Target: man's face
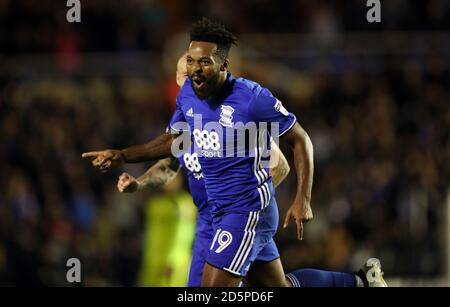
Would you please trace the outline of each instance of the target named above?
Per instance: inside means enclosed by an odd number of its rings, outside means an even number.
[[[201,99],[205,99],[211,96],[214,91],[218,88],[222,64],[222,61],[219,62],[218,58],[214,56],[217,49],[217,45],[213,43],[196,41],[192,41],[187,52],[187,73],[192,85],[192,87],[196,95]]]

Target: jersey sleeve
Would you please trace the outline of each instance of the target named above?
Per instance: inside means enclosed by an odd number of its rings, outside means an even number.
[[[264,89],[255,96],[253,100],[249,105],[249,114],[252,119],[256,122],[266,122],[273,127],[276,122],[278,125],[278,136],[282,135],[289,131],[294,125],[296,122],[296,116],[292,113],[287,111],[282,104],[282,102],[273,96],[269,90]]]
[[[169,132],[172,131],[178,132],[187,131],[189,130],[188,127],[185,117],[185,116],[181,108],[179,100],[177,98],[176,103],[176,108],[171,118],[168,126],[166,130]]]

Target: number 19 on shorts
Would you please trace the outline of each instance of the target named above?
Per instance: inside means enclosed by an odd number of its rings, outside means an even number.
[[[217,242],[219,246],[218,247],[215,251],[215,253],[219,253],[223,251],[226,247],[230,245],[233,239],[231,233],[227,231],[222,231],[221,229],[217,229],[215,236],[211,245],[210,250],[214,250],[213,249],[216,243]]]

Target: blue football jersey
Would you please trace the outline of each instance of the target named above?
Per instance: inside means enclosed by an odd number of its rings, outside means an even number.
[[[202,214],[208,210],[207,196],[205,186],[203,174],[201,167],[199,162],[197,153],[190,151],[192,152],[187,152],[181,155],[178,159],[180,163],[185,170],[187,174],[188,178],[188,183],[191,194],[195,205],[197,206],[199,214]]]
[[[202,100],[197,97],[192,88],[190,80],[186,80],[177,98],[176,108],[169,125],[171,129],[178,131],[187,124],[191,137],[195,153],[203,174],[208,200],[213,212],[223,212],[236,211],[247,212],[263,209],[269,204],[274,192],[269,174],[269,165],[264,160],[268,161],[268,155],[270,151],[270,144],[269,139],[274,136],[278,137],[287,132],[296,123],[296,117],[282,106],[281,102],[272,95],[269,90],[252,81],[241,78],[234,78],[229,72],[225,84],[213,99]]]

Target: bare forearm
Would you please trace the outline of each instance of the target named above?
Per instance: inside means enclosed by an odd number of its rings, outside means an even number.
[[[284,137],[293,150],[294,156],[294,162],[297,178],[297,188],[296,201],[305,201],[309,202],[311,199],[311,193],[312,189],[314,168],[313,155],[313,145],[306,131],[297,123],[296,123],[292,129]]]
[[[294,156],[294,162],[296,170],[297,178],[297,194],[295,198],[310,202],[311,198],[311,194],[313,181],[314,168],[313,155],[313,146],[311,141],[309,137],[306,132],[302,129],[302,136],[300,140],[295,144],[293,148]]]
[[[138,183],[138,190],[147,189],[153,190],[160,187],[164,185],[173,179],[177,174],[179,170],[180,166],[177,159],[173,157],[170,157],[159,161],[154,165],[145,173],[137,179]]]
[[[313,148],[311,140],[305,130],[296,122],[293,127],[283,137],[292,147],[294,155],[294,161],[297,177],[297,191],[295,199],[290,208],[288,209],[283,227],[286,228],[288,225],[290,220],[294,219],[297,226],[297,238],[302,241],[303,237],[303,222],[307,222],[313,218],[313,214],[310,206],[311,200],[311,193],[312,189],[314,168],[313,161]]]
[[[174,136],[170,133],[166,133],[161,135],[152,141],[145,144],[132,146],[120,151],[126,163],[135,163],[161,159],[169,157],[171,154],[171,147]]]

